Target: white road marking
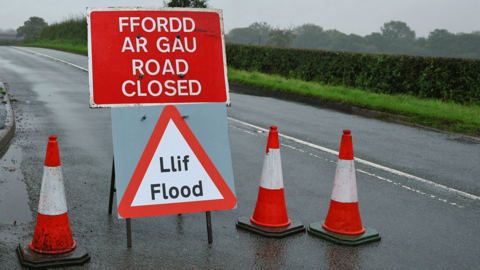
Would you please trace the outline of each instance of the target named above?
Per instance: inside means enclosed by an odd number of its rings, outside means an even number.
[[[355,157],[354,160],[359,163],[378,169],[394,174],[424,183],[428,185],[432,186],[463,197],[474,200],[480,200],[480,197],[475,195],[439,184],[431,181],[387,167]],[[334,150],[311,143],[289,136],[279,133],[278,136],[291,141],[325,152],[336,155],[338,156],[339,152]],[[249,127],[267,132],[268,130],[252,124],[229,117],[227,118],[230,120]]]
[[[390,168],[377,164],[355,157],[354,160],[365,165],[372,167],[394,174],[415,180],[447,191],[461,196],[467,198],[474,200],[480,200],[480,197],[455,189],[446,186],[409,174]],[[283,138],[318,150],[332,154],[337,155],[340,153],[334,150],[311,143],[285,135],[279,133],[278,135]],[[36,54],[53,60],[58,61],[77,68],[87,72],[90,70],[79,66],[60,59],[36,52],[22,48],[14,47],[14,48]],[[268,132],[270,130],[256,126],[252,124],[229,117],[227,118],[230,120],[239,123],[243,125],[251,127],[264,132]],[[250,132],[246,132],[255,136],[256,134]],[[393,184],[398,185],[397,182]],[[431,195],[432,198],[436,196]]]
[[[358,172],[366,174],[370,176],[375,177],[384,181],[395,184],[400,186],[400,185],[399,183],[393,182],[393,181],[368,172],[358,169],[355,170],[358,171]],[[401,187],[402,187],[408,190],[418,193],[422,195],[428,196],[431,198],[435,198],[436,196],[431,195],[409,187],[404,185],[401,185]],[[460,208],[464,208],[464,206],[461,206],[455,203],[448,203],[454,206],[456,206]],[[447,203],[447,200],[441,199],[437,199],[443,202]]]
[[[79,66],[63,60],[49,56],[44,54],[29,50],[22,48],[16,47],[12,47],[14,48],[28,52],[44,57],[60,62],[61,62],[68,65],[75,67],[84,71],[88,72],[89,70],[85,68]]]
[[[383,181],[385,181],[417,193],[419,194],[424,195],[430,198],[436,198],[436,196],[417,190],[393,181],[389,179],[364,171],[360,169],[354,169],[357,171],[361,173],[369,175],[369,176],[377,178]],[[289,148],[296,151],[309,154],[309,155],[322,160],[323,161],[331,163],[335,163],[337,162],[317,155],[312,153],[307,152],[290,145],[282,143],[280,143],[281,146]],[[437,199],[440,201],[451,204],[451,205],[456,206],[460,208],[464,208],[464,206],[459,205],[455,203],[451,203],[446,200],[441,199]],[[231,127],[250,134],[256,136],[258,136],[258,134],[247,132],[243,129],[237,127],[233,125],[228,125]]]

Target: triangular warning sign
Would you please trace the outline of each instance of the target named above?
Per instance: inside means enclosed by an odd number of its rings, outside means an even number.
[[[131,218],[162,215],[232,209],[236,204],[236,198],[182,117],[176,107],[168,105],[163,110],[136,168],[119,205],[118,210],[119,215],[124,218]]]

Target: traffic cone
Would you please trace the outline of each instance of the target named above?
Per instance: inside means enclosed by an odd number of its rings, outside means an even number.
[[[243,217],[238,218],[236,224],[238,227],[243,228],[267,237],[281,237],[300,232],[304,232],[305,228],[302,222],[297,220],[289,220],[285,201],[281,161],[280,151],[277,127],[273,126],[270,129],[260,184],[257,202],[253,215],[249,218]]]
[[[323,223],[318,222],[310,224],[308,232],[312,234],[339,244],[352,245],[356,245],[369,242],[377,241],[381,239],[378,233],[375,229],[363,227],[359,211],[354,160],[353,147],[352,139],[350,130],[344,130],[342,137],[336,171],[335,180],[331,198],[330,207],[326,219]]]
[[[40,196],[39,203],[36,227],[32,241],[26,241],[17,247],[17,252],[21,264],[28,267],[35,268],[39,268],[82,264],[90,259],[90,257],[85,248],[78,240],[73,238],[68,217],[68,213],[63,181],[60,158],[56,136],[49,136]]]

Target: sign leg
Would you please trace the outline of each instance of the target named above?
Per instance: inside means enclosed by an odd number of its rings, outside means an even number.
[[[207,227],[208,237],[208,243],[212,243],[213,241],[212,231],[211,220],[211,212],[209,211],[207,211],[206,214]]]
[[[127,247],[131,247],[132,246],[131,231],[131,219],[129,218],[127,218],[126,221],[127,238]]]
[[[115,167],[114,160],[113,158],[112,165],[111,182],[110,192],[109,203],[109,214],[113,214],[112,213],[113,195],[116,190],[115,189]]]

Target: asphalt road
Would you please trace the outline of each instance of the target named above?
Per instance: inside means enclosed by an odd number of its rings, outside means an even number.
[[[77,67],[87,68],[87,57],[44,49],[26,48],[78,65],[73,66],[29,52],[10,47],[0,47],[0,79],[6,83],[17,102],[13,103],[17,122],[17,131],[9,151],[1,160],[0,209],[19,209],[0,216],[0,269],[21,269],[14,249],[20,242],[33,236],[48,135],[58,135],[71,226],[75,236],[83,242],[91,254],[92,261],[77,269],[363,269],[478,269],[480,249],[478,245],[480,228],[480,143],[454,135],[448,135],[276,99],[236,94],[231,95],[232,107],[228,108],[229,132],[238,205],[237,210],[212,212],[214,243],[207,244],[205,213],[200,213],[132,219],[133,247],[126,248],[125,222],[107,214],[112,154],[112,135],[109,109],[88,109],[88,73]],[[342,130],[351,129],[356,158],[356,172],[360,210],[364,226],[375,228],[383,239],[379,242],[356,247],[342,247],[303,233],[281,239],[267,239],[235,228],[236,217],[252,215],[255,205],[267,138],[266,130],[271,124],[279,127],[281,147],[286,202],[290,218],[301,220],[305,225],[325,219],[328,209],[338,157],[330,151],[338,151]],[[12,190],[7,197],[4,190]]]

